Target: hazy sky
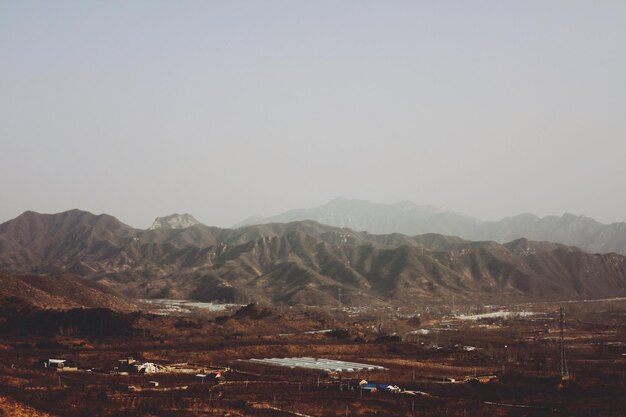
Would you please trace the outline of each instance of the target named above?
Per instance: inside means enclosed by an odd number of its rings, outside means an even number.
[[[187,211],[206,224],[228,226],[253,214],[273,215],[291,208],[316,206],[338,196],[390,203],[403,200],[442,206],[489,221],[526,211],[542,215],[569,212],[588,215],[604,222],[626,221],[626,1],[292,1],[50,1],[0,0],[0,223],[28,210],[57,212],[72,208],[108,213],[135,227],[147,227],[156,216]]]

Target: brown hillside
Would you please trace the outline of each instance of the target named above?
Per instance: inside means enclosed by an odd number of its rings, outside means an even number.
[[[4,309],[11,310],[27,308],[52,309],[67,309],[80,307],[85,308],[106,308],[118,311],[128,311],[137,310],[137,305],[131,301],[117,294],[110,289],[90,280],[71,275],[55,276],[46,276],[28,275],[18,276],[0,273],[0,302]]]

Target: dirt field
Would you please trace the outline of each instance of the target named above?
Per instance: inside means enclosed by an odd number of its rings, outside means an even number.
[[[45,336],[4,334],[0,340],[0,415],[22,415],[70,417],[89,416],[341,416],[626,416],[626,301],[607,301],[600,303],[566,303],[565,350],[569,379],[561,380],[557,305],[517,306],[506,310],[527,313],[470,318],[438,312],[422,312],[417,321],[399,312],[387,313],[383,322],[380,313],[349,314],[341,312],[318,317],[318,312],[266,311],[231,319],[200,316],[172,317],[141,316],[133,322],[134,331],[125,335],[81,336],[80,331],[64,329]],[[344,360],[385,366],[385,371],[331,373],[250,363],[249,358],[294,357],[303,356]],[[129,357],[158,364],[188,363],[186,373],[169,370],[150,375],[114,372],[118,360]],[[35,366],[39,358],[62,358],[79,370],[60,372]],[[395,385],[403,392],[394,393],[381,389],[371,393],[358,387],[363,379],[371,383]],[[218,368],[228,368],[223,383],[197,377],[195,373],[207,373]],[[494,379],[489,382],[477,377],[489,375]]]

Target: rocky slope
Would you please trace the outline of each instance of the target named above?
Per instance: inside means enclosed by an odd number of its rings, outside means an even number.
[[[292,210],[276,216],[266,217],[252,217],[240,223],[234,227],[243,225],[312,220],[329,225],[367,231],[378,234],[401,233],[410,235],[428,233],[435,233],[458,236],[471,240],[492,240],[502,243],[521,238],[544,241],[549,241],[577,246],[590,253],[609,253],[613,252],[626,255],[626,223],[603,224],[587,217],[568,214],[560,216],[548,216],[541,218],[532,214],[523,214],[492,222],[486,222],[430,206],[418,206],[410,202],[387,205],[340,198],[332,201],[325,205],[309,209]]]
[[[0,226],[0,269],[14,273],[78,274],[133,297],[186,298],[201,300],[254,301],[289,304],[336,305],[338,289],[342,290],[342,301],[349,305],[395,302],[433,302],[450,299],[454,294],[458,299],[500,301],[614,297],[626,295],[626,258],[616,254],[594,255],[564,245],[520,239],[504,244],[488,241],[476,242],[435,234],[412,236],[399,234],[377,235],[324,225],[311,221],[223,229],[199,225],[181,229],[136,230],[107,215],[98,216],[76,210],[52,215],[44,215],[28,212]]]
[[[186,213],[182,214],[175,213],[168,216],[162,217],[157,217],[149,229],[149,230],[162,229],[182,229],[197,225],[202,224],[191,215]]]

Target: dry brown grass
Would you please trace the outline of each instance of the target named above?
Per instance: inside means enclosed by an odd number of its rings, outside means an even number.
[[[4,396],[0,396],[0,416],[5,417],[54,417],[53,415],[35,410],[34,408],[30,407],[15,401],[9,397]]]

